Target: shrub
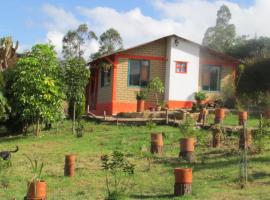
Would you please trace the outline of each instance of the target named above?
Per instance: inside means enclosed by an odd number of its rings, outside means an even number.
[[[115,150],[111,156],[107,155],[103,155],[101,158],[102,166],[103,170],[105,170],[106,174],[106,183],[107,193],[108,195],[106,199],[109,200],[117,200],[122,199],[123,195],[127,188],[130,184],[130,177],[134,175],[134,171],[135,165],[131,164],[126,158],[123,153],[116,151]]]
[[[202,101],[206,99],[207,98],[206,93],[205,93],[201,91],[197,92],[195,92],[195,96],[194,97],[196,101]]]

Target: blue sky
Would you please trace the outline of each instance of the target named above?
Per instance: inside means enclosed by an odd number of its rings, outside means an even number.
[[[58,53],[60,50],[61,42],[61,38],[68,29],[75,29],[79,23],[87,23],[91,29],[99,34],[111,27],[116,28],[122,36],[126,45],[124,46],[129,46],[168,34],[175,33],[196,41],[200,42],[207,27],[214,25],[216,13],[217,9],[224,3],[230,7],[233,17],[232,22],[237,26],[238,34],[261,35],[266,35],[270,34],[270,30],[265,30],[261,21],[265,17],[269,19],[268,12],[263,9],[270,8],[270,4],[269,0],[187,0],[136,0],[132,1],[122,0],[25,0],[11,0],[9,1],[1,0],[1,8],[0,17],[1,21],[0,26],[0,37],[10,35],[21,43],[21,49],[29,48],[32,44],[43,42],[50,40],[58,47]],[[95,51],[99,45],[93,42],[89,51]],[[250,26],[254,21],[254,26],[251,30]],[[254,19],[254,16],[258,16],[258,19]]]

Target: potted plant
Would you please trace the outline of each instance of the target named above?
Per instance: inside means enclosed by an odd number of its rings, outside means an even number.
[[[185,120],[179,126],[180,132],[181,132],[183,136],[184,137],[180,139],[180,150],[179,157],[181,157],[186,160],[190,162],[193,161],[194,157],[194,153],[196,141],[194,128],[195,122],[190,116],[187,116]]]
[[[37,159],[33,160],[29,157],[25,155],[25,156],[30,162],[32,170],[33,175],[28,184],[27,199],[30,200],[42,199],[46,199],[46,183],[42,178],[42,172],[44,164],[43,163],[39,163]]]
[[[159,94],[163,94],[165,89],[164,85],[162,81],[159,77],[156,77],[150,81],[148,85],[148,90],[149,92],[153,92],[155,96],[156,102],[156,110],[159,111],[161,110],[161,105],[159,104],[159,100],[158,96]]]
[[[205,93],[201,91],[197,92],[196,91],[194,97],[196,101],[198,106],[201,106],[206,99],[207,98],[206,93]]]
[[[145,90],[140,90],[142,91],[137,92],[136,96],[137,104],[137,112],[144,112],[145,99],[147,98],[147,94]]]

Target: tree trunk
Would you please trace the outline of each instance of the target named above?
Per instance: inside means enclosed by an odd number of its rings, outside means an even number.
[[[40,122],[39,124],[40,121],[38,117],[36,124],[35,136],[39,136],[40,128]]]
[[[73,117],[72,130],[73,134],[75,134],[75,128],[76,114],[76,101],[74,101],[73,106]]]

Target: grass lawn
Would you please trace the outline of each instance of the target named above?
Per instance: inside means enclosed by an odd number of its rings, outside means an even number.
[[[226,115],[224,121],[224,125],[238,126],[238,116],[239,115],[230,113]],[[252,115],[248,117],[247,125],[250,127],[258,127],[259,125],[259,118],[255,116]],[[215,118],[214,114],[210,114],[208,118],[208,120],[211,124],[212,123],[214,122],[214,118]]]
[[[135,170],[134,185],[127,190],[127,199],[172,199],[174,180],[173,169],[176,167],[193,167],[193,195],[188,197],[174,199],[226,200],[238,200],[270,199],[270,151],[268,150],[259,155],[249,155],[249,184],[242,190],[238,181],[239,173],[239,153],[237,149],[237,143],[238,141],[236,136],[227,137],[222,148],[216,149],[210,148],[211,134],[205,131],[197,131],[198,144],[196,147],[196,161],[190,164],[178,158],[179,148],[178,140],[181,136],[178,128],[163,126],[158,126],[151,132],[158,131],[166,133],[164,154],[153,159],[151,167],[149,171],[147,159],[143,157],[141,149],[145,147],[149,148],[150,132],[144,127],[126,126],[99,125],[92,122],[84,122],[85,128],[85,136],[79,139],[71,134],[71,122],[65,121],[60,127],[59,133],[56,133],[56,128],[49,131],[43,131],[42,137],[36,138],[32,136],[22,137],[22,136],[6,138],[0,138],[0,150],[12,149],[17,145],[21,148],[16,154],[12,155],[12,166],[11,168],[0,171],[0,200],[10,200],[15,197],[20,200],[25,196],[27,182],[31,176],[31,170],[30,165],[23,155],[24,154],[44,162],[44,178],[48,184],[47,193],[49,200],[73,200],[104,199],[106,196],[105,173],[101,168],[100,156],[104,154],[110,153],[114,150],[120,150],[128,155],[128,159],[136,165]],[[77,156],[76,169],[76,175],[72,178],[67,178],[63,176],[64,161],[64,156],[69,153],[75,153]],[[9,184],[6,190],[2,184],[4,179],[7,179]]]

